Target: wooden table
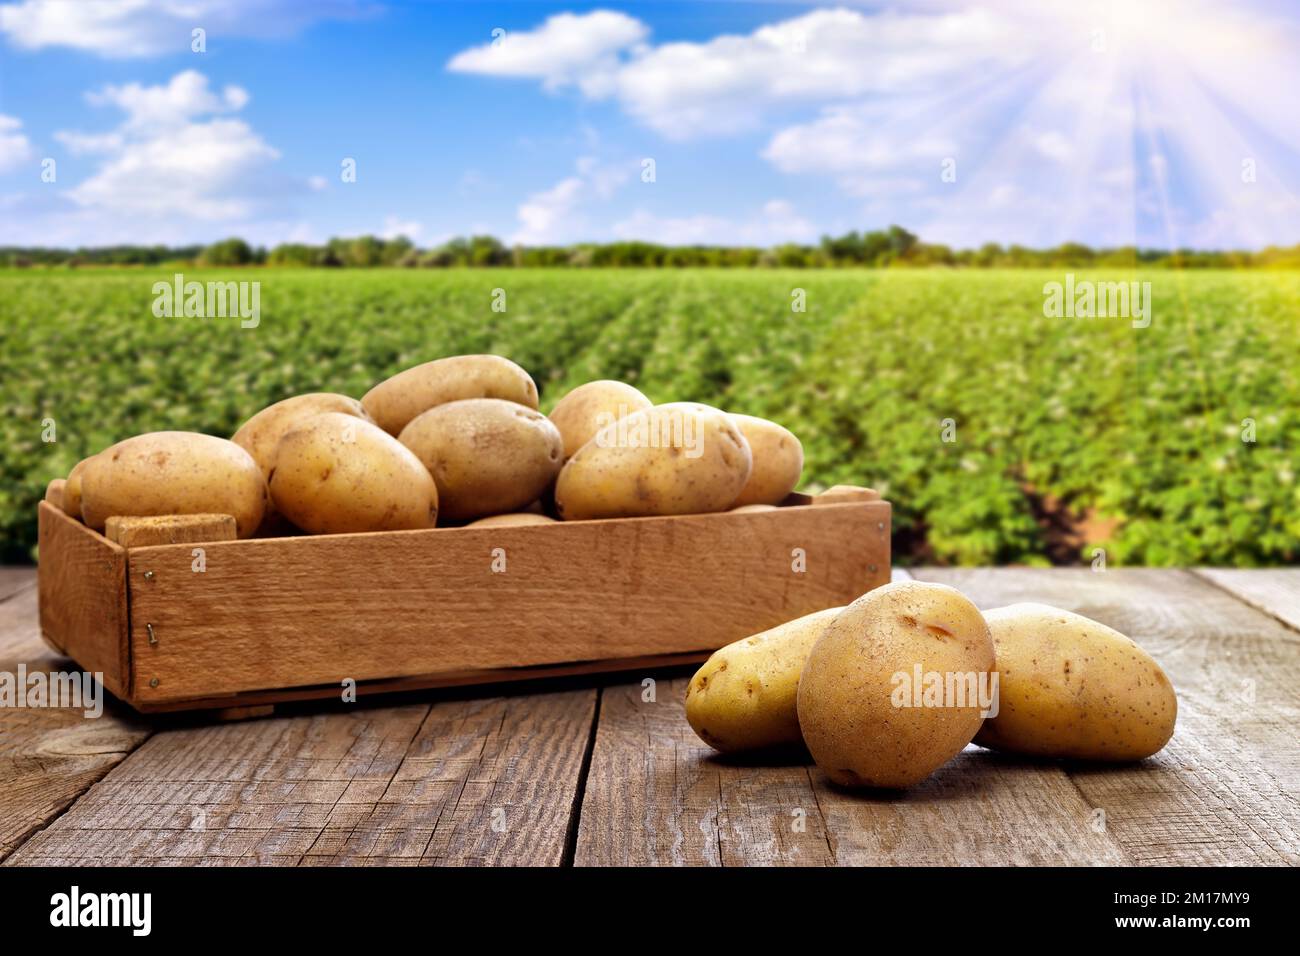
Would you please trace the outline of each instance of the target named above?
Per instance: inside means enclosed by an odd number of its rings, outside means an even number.
[[[1163,665],[1180,693],[1177,733],[1164,751],[1137,766],[1093,767],[1018,760],[971,747],[921,786],[899,797],[865,796],[834,788],[812,765],[795,760],[778,765],[717,757],[694,736],[682,716],[686,673],[672,672],[375,700],[352,706],[307,707],[267,719],[217,725],[190,718],[144,719],[111,701],[97,721],[70,710],[0,708],[0,859],[7,865],[44,864],[699,864],[1300,864],[1300,570],[920,569],[914,576],[955,585],[984,607],[1031,599],[1075,610],[1129,633]],[[0,671],[67,668],[38,638],[34,570],[0,567]]]

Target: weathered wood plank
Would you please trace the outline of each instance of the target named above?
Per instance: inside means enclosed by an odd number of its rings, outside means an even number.
[[[811,865],[1124,863],[1127,858],[1114,839],[1095,831],[1092,809],[1061,769],[998,757],[971,748],[918,788],[898,797],[856,794],[830,784],[805,754],[793,754],[775,763],[764,757],[719,757],[696,737],[683,717],[687,677],[659,682],[656,704],[644,702],[640,683],[605,688],[581,820],[576,860],[577,865]]]
[[[988,753],[972,745],[918,786],[898,795],[853,792],[833,785],[816,767],[810,771],[838,865],[964,866],[1125,864],[1130,861],[1117,841],[1097,825],[1093,807],[1060,768]]]
[[[102,716],[88,719],[82,710],[67,708],[0,707],[0,861],[7,857],[32,834],[58,816],[64,809],[148,736],[149,728],[119,702],[106,700]],[[24,588],[0,603],[0,671],[16,676],[23,665],[29,673],[75,670],[75,664],[49,651],[40,638],[37,620],[37,596],[32,569],[21,569],[21,575],[6,576],[10,583],[26,581]]]
[[[696,737],[684,717],[684,701],[689,675],[657,680],[651,702],[642,682],[605,687],[583,804],[575,857],[575,865],[817,865],[832,862],[826,831],[804,761],[797,756],[779,764],[719,757]]]
[[[1206,569],[1195,569],[1194,573],[1211,581],[1248,604],[1277,618],[1292,628],[1300,631],[1300,568],[1260,569]]]
[[[103,674],[104,684],[118,696],[129,697],[131,678],[129,663],[127,593],[127,551],[42,500],[38,507],[40,570],[39,579],[41,628],[47,641],[60,652],[72,656],[85,669]]]
[[[1106,829],[1134,862],[1144,864],[1300,864],[1300,748],[1295,747],[1297,720],[1300,716],[1300,635],[1188,571],[1146,569],[1008,569],[916,570],[917,577],[958,586],[984,609],[1020,601],[1038,601],[1076,611],[1125,632],[1151,653],[1168,673],[1179,695],[1179,717],[1174,737],[1162,752],[1136,765],[1109,767],[1074,765],[1062,767],[1087,803],[1106,812]],[[1037,822],[1026,818],[1019,826],[1027,829]]]
[[[85,795],[75,806],[11,857],[11,865],[197,864],[258,863],[271,865],[362,864],[557,864],[561,861],[595,704],[595,690],[572,691],[353,709],[212,726],[178,728],[159,733]]]
[[[0,568],[0,602],[7,600],[22,591],[36,586],[36,569],[32,567],[13,567],[5,566]]]

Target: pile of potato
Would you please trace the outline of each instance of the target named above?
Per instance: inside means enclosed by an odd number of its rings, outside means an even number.
[[[869,592],[849,606],[819,611],[720,649],[700,668],[688,685],[685,714],[694,731],[713,748],[727,753],[803,744],[832,781],[849,787],[906,788],[921,781],[970,744],[1036,757],[1106,761],[1133,761],[1157,753],[1172,737],[1178,706],[1172,685],[1158,664],[1131,639],[1086,617],[1040,604],[1017,604],[984,613],[953,587],[919,582],[897,582]],[[996,714],[985,718],[979,701],[935,697],[936,706],[899,706],[900,675],[926,674],[997,675]]]
[[[406,370],[373,387],[360,401],[334,393],[312,393],[286,399],[257,412],[228,440],[196,433],[164,431],[126,439],[74,466],[54,503],[99,531],[110,517],[225,513],[235,518],[238,537],[424,529],[444,525],[542,524],[560,520],[683,514],[777,506],[797,485],[803,466],[803,449],[794,434],[772,422],[691,403],[656,405],[630,385],[614,381],[589,382],[562,397],[549,418],[538,411],[538,388],[523,367],[495,354],[441,358]],[[635,436],[673,435],[689,436],[690,446],[635,440]]]

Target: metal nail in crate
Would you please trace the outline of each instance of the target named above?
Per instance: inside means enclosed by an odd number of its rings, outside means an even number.
[[[268,703],[340,696],[343,680],[355,680],[360,694],[694,663],[725,644],[818,609],[844,604],[890,579],[890,505],[870,489],[838,487],[818,496],[794,494],[777,510],[566,522],[539,526],[467,528],[233,540],[233,521],[222,515],[148,519],[142,536],[128,518],[106,529],[126,547],[42,501],[39,507],[41,633],[50,644],[88,670],[101,673],[107,689],[142,712],[242,708],[264,712]]]

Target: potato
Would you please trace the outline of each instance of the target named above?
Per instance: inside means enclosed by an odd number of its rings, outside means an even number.
[[[434,477],[445,519],[460,520],[521,510],[549,488],[562,465],[562,441],[559,431],[538,411],[510,401],[492,398],[482,398],[443,403],[417,416],[402,431],[398,440],[413,452]]]
[[[800,673],[812,647],[831,620],[844,609],[838,607],[812,613],[731,644],[715,652],[696,673],[688,685],[685,707],[687,720],[699,737],[717,751],[732,752],[801,743],[796,703]]]
[[[92,458],[86,458],[76,464],[72,469],[69,474],[64,487],[61,506],[65,513],[82,521],[82,478],[86,465]]]
[[[965,747],[980,728],[984,708],[992,708],[990,672],[994,669],[994,650],[988,627],[975,605],[952,587],[911,581],[888,584],[859,598],[832,621],[812,649],[800,677],[797,705],[801,733],[814,759],[833,781],[842,785],[901,788],[917,784]]]
[[[281,437],[299,421],[320,413],[335,412],[351,415],[370,421],[372,420],[359,401],[344,395],[333,393],[309,393],[284,399],[259,411],[238,429],[231,440],[245,449],[257,462],[268,482],[274,466],[273,453]]]
[[[802,472],[804,457],[801,443],[793,433],[779,424],[761,418],[733,413],[731,417],[749,443],[753,457],[753,468],[749,479],[734,503],[735,506],[758,504],[778,505],[795,489]]]
[[[729,416],[715,408],[695,403],[671,403],[635,413],[603,429],[563,466],[555,490],[557,512],[566,520],[698,513],[728,510],[747,481],[753,464],[750,449],[742,433]]]
[[[53,479],[47,485],[46,491],[43,500],[49,503],[54,507],[63,511],[66,485],[67,483],[65,479]]]
[[[376,425],[350,414],[328,412],[298,421],[278,442],[270,485],[271,498],[276,508],[297,527],[312,533],[366,532],[432,528],[437,521],[439,497],[432,477],[414,454]]]
[[[1132,761],[1158,752],[1173,735],[1178,704],[1172,685],[1160,666],[1131,639],[1104,625],[1083,616],[1041,604],[1022,603],[989,611],[984,614],[993,638],[999,676],[999,711],[984,723],[974,741],[982,746],[1028,755],[1089,760]]]
[[[191,432],[165,431],[143,434],[118,443],[86,461],[80,474],[81,492],[81,512],[87,525],[102,532],[109,516],[146,516],[215,513],[234,516],[238,537],[248,537],[257,529],[268,501],[266,483],[255,461],[244,449],[225,439]]]
[[[540,514],[526,512],[522,513],[515,513],[501,514],[485,517],[471,522],[464,527],[495,527],[541,525],[558,523],[553,519]]]
[[[564,456],[567,461],[603,427],[629,415],[653,407],[649,399],[634,387],[618,381],[601,380],[586,383],[570,391],[556,404],[549,417],[564,439]]]
[[[538,393],[534,381],[523,368],[501,356],[486,354],[457,356],[435,360],[400,372],[372,388],[362,399],[362,405],[377,424],[395,437],[418,415],[436,406],[454,401],[475,398],[493,398],[514,402],[535,410],[538,406]]]

